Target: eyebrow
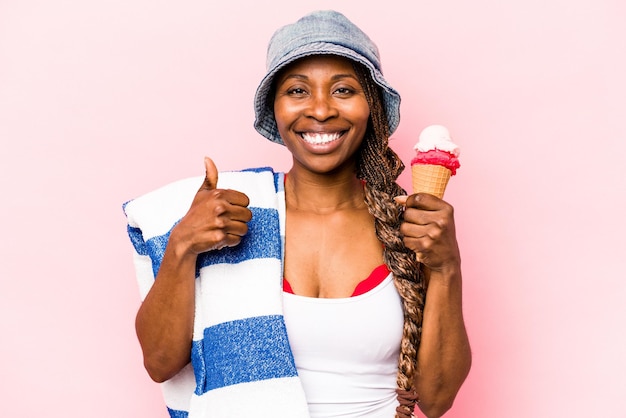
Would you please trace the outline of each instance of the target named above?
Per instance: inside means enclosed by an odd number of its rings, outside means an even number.
[[[359,81],[357,77],[353,74],[347,73],[338,73],[340,74],[336,74],[331,77],[331,81],[337,81],[346,78],[350,78],[356,80],[354,81]],[[281,81],[282,82],[287,81],[285,80],[292,79],[307,80],[310,78],[309,77],[303,74],[295,73],[294,74],[290,74],[285,76]]]

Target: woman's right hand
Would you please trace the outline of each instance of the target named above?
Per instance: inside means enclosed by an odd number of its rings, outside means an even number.
[[[212,250],[217,250],[238,245],[248,230],[247,222],[252,219],[252,212],[248,209],[249,199],[245,194],[234,190],[226,189],[217,189],[218,171],[213,161],[209,158],[205,157],[206,178],[197,193],[188,212],[173,229],[170,238],[179,245],[188,253],[198,254]]]

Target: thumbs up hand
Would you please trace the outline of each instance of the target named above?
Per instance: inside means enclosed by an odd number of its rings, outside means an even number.
[[[238,245],[248,230],[247,222],[252,219],[252,212],[248,209],[249,199],[245,194],[234,190],[217,189],[218,171],[213,161],[209,157],[204,157],[206,176],[204,181],[197,193],[188,212],[181,220],[172,231],[171,239],[180,244],[183,251],[197,254],[212,250],[217,250]]]

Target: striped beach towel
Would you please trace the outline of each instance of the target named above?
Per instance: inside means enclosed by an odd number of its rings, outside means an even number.
[[[236,418],[240,417],[305,418],[309,416],[305,397],[295,366],[288,340],[282,310],[282,254],[284,231],[284,175],[267,168],[219,173],[218,188],[237,190],[248,195],[253,216],[247,234],[238,246],[204,253],[198,257],[196,269],[196,304],[191,359],[191,363],[171,379],[161,384],[165,402],[172,418]],[[196,177],[172,183],[124,204],[124,209],[128,222],[128,232],[134,248],[134,260],[142,301],[156,277],[171,229],[186,213],[204,178]]]

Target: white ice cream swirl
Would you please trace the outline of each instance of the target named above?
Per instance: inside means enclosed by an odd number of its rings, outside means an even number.
[[[419,139],[413,149],[419,152],[426,152],[435,150],[445,151],[457,157],[460,155],[460,148],[452,140],[449,132],[447,128],[441,125],[431,125],[423,129],[423,130],[420,134]]]

